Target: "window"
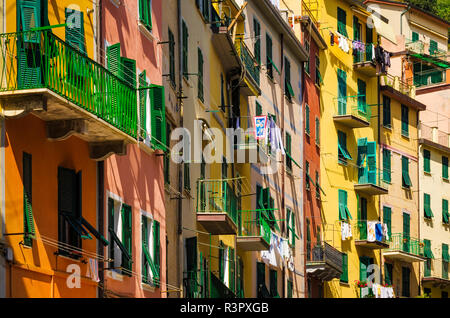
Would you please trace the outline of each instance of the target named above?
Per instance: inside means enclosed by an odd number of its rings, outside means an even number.
[[[424,256],[426,257],[426,261],[424,263],[424,276],[427,277],[431,276],[431,264],[433,256],[433,255],[431,251],[431,243],[429,240],[425,239],[423,240],[424,246]]]
[[[430,55],[433,55],[437,53],[438,51],[438,46],[436,41],[430,39],[429,51]]]
[[[140,89],[138,92],[139,96],[139,116],[140,130],[140,134],[144,140],[147,136],[147,121],[146,123],[147,115],[147,104],[148,90],[144,89]],[[146,71],[144,71],[139,74],[139,87],[141,88],[145,87],[149,87],[148,86],[146,75]]]
[[[446,180],[450,179],[449,178],[449,172],[448,157],[442,156],[442,178]]]
[[[141,226],[142,232],[142,253],[141,257],[142,261],[142,281],[145,283],[158,286],[160,277],[160,226],[159,222],[148,217],[142,214]]]
[[[170,165],[171,159],[170,161],[170,156],[166,155],[164,157],[164,163],[163,161],[164,167],[163,166],[164,172],[164,178],[165,184],[170,184]],[[170,123],[167,122],[166,125],[166,144],[167,148],[170,148],[170,138],[171,128]]]
[[[352,217],[349,210],[347,206],[347,192],[344,190],[339,189],[338,191],[339,205],[339,220],[348,220],[352,219]]]
[[[295,227],[296,229],[295,222],[295,213],[289,208],[287,208],[286,226],[288,230],[288,240],[289,244],[295,247],[295,242],[296,236],[297,238]]]
[[[339,33],[346,37],[348,37],[347,31],[346,28],[346,11],[338,7],[337,10],[337,29]]]
[[[221,159],[223,160],[222,163],[222,179],[227,179],[228,175],[227,170],[228,170],[227,161],[226,163],[226,158],[224,157]]]
[[[170,144],[170,132],[166,131],[165,101],[165,93],[164,86],[155,85],[151,85],[150,91],[151,117],[151,129],[152,137],[151,141],[152,145],[152,148],[157,149],[164,151],[168,150],[168,144]]]
[[[188,79],[188,36],[189,38],[188,30],[187,26],[184,20],[182,22],[182,46],[183,44],[182,51],[182,73],[185,78]]]
[[[23,183],[23,221],[24,227],[24,245],[28,247],[32,247],[32,240],[35,235],[35,231],[32,207],[32,155],[24,152],[23,155],[22,177]]]
[[[291,140],[292,138],[290,134],[286,132],[286,167],[287,171],[292,172],[291,146]]]
[[[255,109],[256,116],[261,116],[262,114],[262,107],[260,103],[256,101],[256,111]]]
[[[306,218],[306,253],[307,261],[310,261],[311,259],[311,236],[310,223],[310,219],[308,218]]]
[[[412,31],[412,42],[415,42],[419,40],[419,34],[416,32]]]
[[[256,196],[257,204],[257,209],[262,209],[263,211],[262,215],[266,220],[270,227],[275,230],[280,231],[279,227],[275,218],[274,209],[274,200],[270,193],[270,187],[263,188],[257,184],[257,192]]]
[[[344,132],[340,131],[338,131],[338,162],[345,165],[347,163],[347,159],[350,160],[352,160],[352,158],[349,153],[347,149],[346,136],[346,134]]]
[[[84,27],[84,19],[83,12],[78,11],[70,8],[65,8],[65,19],[66,23],[65,32],[65,42],[86,56],[85,34]],[[76,18],[71,18],[76,15]]]
[[[390,238],[392,234],[391,229],[391,216],[392,212],[390,207],[383,206],[383,223],[386,224],[388,232],[389,239]]]
[[[431,198],[429,194],[425,193],[424,194],[424,217],[430,219],[434,216],[431,209]]]
[[[203,62],[203,56],[202,52],[200,48],[198,48],[198,98],[203,102],[204,102],[203,87]]]
[[[169,72],[170,76],[169,76],[171,83],[174,87],[176,86],[175,81],[175,42],[173,32],[169,29],[168,29],[169,49]]]
[[[342,273],[340,277],[340,281],[343,282],[348,283],[348,256],[346,253],[342,253]]]
[[[320,145],[320,121],[318,117],[316,117],[315,120],[315,141],[316,145]]]
[[[391,99],[388,97],[383,95],[383,126],[386,128],[391,128]]]
[[[257,283],[257,297],[260,298],[265,298],[270,297],[269,292],[266,286],[265,279],[265,263],[259,262],[257,262],[256,265],[257,271],[257,275],[256,279]]]
[[[309,162],[307,161],[305,161],[305,186],[306,190],[310,191],[310,183],[309,166]]]
[[[442,222],[446,224],[449,224],[450,215],[449,214],[449,207],[448,200],[444,199],[442,199]]]
[[[402,136],[407,137],[409,136],[409,110],[407,106],[403,105],[401,105],[401,132]]]
[[[412,185],[409,174],[409,160],[407,157],[403,156],[402,157],[402,187],[409,188],[412,186]]]
[[[383,181],[391,183],[391,151],[387,149],[383,149]]]
[[[210,20],[210,11],[209,11],[211,7],[211,0],[196,0],[196,3],[197,7],[200,11],[200,12],[206,21],[209,22]]]
[[[402,267],[402,296],[405,297],[410,297],[410,268],[408,267]]]
[[[430,157],[431,155],[429,150],[424,149],[423,151],[424,161],[424,172],[427,173],[431,173],[430,164]]]
[[[392,285],[393,283],[393,264],[387,263],[384,264],[385,274],[385,284]]]
[[[373,259],[368,257],[363,256],[359,258],[360,264],[360,281],[365,282],[367,282],[368,275],[367,269],[369,266],[369,265],[373,264]]]
[[[315,177],[316,193],[316,198],[319,199],[320,197],[320,191],[319,174],[317,170],[315,173]]]
[[[273,61],[272,44],[272,40],[269,34],[266,33],[266,60],[267,70],[267,74],[269,77],[269,78],[273,79],[273,69],[274,69],[280,74],[279,70],[276,67]]]
[[[309,75],[310,73],[310,62],[309,57],[306,62],[305,60],[305,73]],[[307,53],[308,51],[308,55],[311,56],[309,53],[310,53],[310,45],[309,40],[308,42],[305,38],[304,46]]]
[[[270,296],[273,298],[278,298],[280,297],[278,293],[278,287],[277,281],[278,283],[277,275],[277,271],[275,270],[270,269],[269,275],[270,281]]]
[[[114,260],[111,266],[115,268],[122,267],[122,273],[130,275],[132,268],[132,220],[131,207],[127,205],[109,198],[108,201],[108,225],[109,239],[111,243],[109,246],[109,258]]]
[[[448,270],[450,258],[449,255],[448,244],[443,243],[442,246],[442,278],[447,279],[448,279]]]
[[[256,18],[253,19],[254,31],[254,36],[255,40],[254,47],[254,53],[255,59],[260,66],[261,63],[261,38],[260,40],[261,34],[261,28],[260,24]]]
[[[143,23],[146,28],[151,31],[152,29],[152,1],[150,0],[139,0],[139,19],[141,23]]]
[[[293,296],[293,281],[289,279],[287,282],[287,298],[292,298]]]
[[[308,104],[305,104],[305,131],[308,136],[310,135],[310,109]]]
[[[294,98],[295,96],[293,89],[291,85],[290,63],[290,62],[286,57],[284,58],[285,64],[285,94],[289,100],[290,101],[291,101],[293,96]]]
[[[346,115],[347,113],[346,109],[347,103],[347,92],[346,79],[347,75],[345,71],[344,71],[340,69],[337,70],[338,82],[338,114],[341,115]]]

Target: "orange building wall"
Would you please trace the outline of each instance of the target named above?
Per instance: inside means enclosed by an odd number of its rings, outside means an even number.
[[[29,248],[19,244],[23,239],[23,235],[6,236],[5,238],[13,250],[14,262],[7,276],[6,292],[7,296],[18,297],[96,297],[96,283],[89,279],[82,279],[80,288],[69,289],[66,284],[66,269],[69,264],[79,264],[81,276],[86,276],[88,266],[76,260],[55,256],[56,247],[43,242],[42,238],[58,241],[58,182],[57,175],[59,166],[82,171],[82,215],[91,225],[96,226],[96,162],[89,159],[88,144],[80,139],[73,136],[63,141],[48,141],[46,137],[45,123],[33,115],[28,115],[19,119],[6,119],[5,172],[6,185],[5,196],[5,215],[6,233],[23,233],[23,193],[22,170],[22,156],[24,151],[32,155],[32,204],[37,239],[33,241],[33,247]],[[82,249],[95,253],[97,241],[94,237],[92,240],[82,240]]]

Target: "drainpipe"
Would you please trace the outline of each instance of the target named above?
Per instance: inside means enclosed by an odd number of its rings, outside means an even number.
[[[101,235],[105,237],[104,232],[104,170],[104,161],[99,161],[97,164],[97,223],[97,227]],[[104,278],[104,274],[105,262],[99,262],[99,270],[98,272],[100,281],[97,290],[98,298],[104,298],[104,285],[105,287]],[[102,243],[97,239],[97,252],[102,258],[104,255],[104,247]]]
[[[282,219],[285,219],[285,166],[284,168],[285,159],[283,163],[282,176],[282,194],[281,209],[281,213]],[[281,133],[283,139],[284,125],[284,104],[285,106],[284,100],[285,98],[284,93],[286,89],[285,84],[283,80],[281,80],[283,89],[281,100],[281,115],[280,119]],[[281,61],[282,75],[285,71],[284,66],[284,41],[283,35],[281,32],[280,37]],[[282,297],[285,298],[285,287],[286,273],[285,268],[283,265],[282,274],[283,272],[282,289]],[[284,220],[282,228],[282,234],[286,235],[286,220]]]
[[[381,148],[381,137],[380,106],[381,100],[380,96],[381,88],[380,78],[380,74],[378,74],[377,77],[377,140],[379,152],[379,158],[380,160],[378,161],[379,171],[381,171],[381,159],[382,155]],[[384,262],[381,249],[379,250],[380,264],[380,284],[381,282],[382,275],[384,264]],[[381,196],[378,197],[379,209],[379,221],[381,221],[382,210],[382,206],[381,201],[382,201]],[[381,175],[382,174],[378,173],[378,180],[380,183],[381,179]],[[377,42],[380,43],[380,37],[381,36],[377,35]]]
[[[400,16],[400,35],[403,35],[402,30],[402,19],[403,15],[411,9],[411,5],[408,3],[406,10],[403,11]]]
[[[418,156],[417,169],[418,183],[417,200],[418,208],[419,206],[418,213],[418,236],[419,242],[420,244],[420,240],[421,236],[420,233],[421,225],[420,227],[421,221],[421,212],[420,205],[421,199],[420,190],[421,188],[420,183],[421,179],[420,170],[420,154],[422,149],[422,145],[418,144]],[[418,270],[419,279],[418,282],[418,295],[421,295],[421,279],[420,281],[421,275],[421,267],[419,263]],[[417,126],[419,126],[419,111],[417,111],[416,120]],[[417,137],[419,137],[418,134],[419,132],[417,128]]]
[[[182,275],[183,265],[183,243],[182,232],[183,234],[182,225],[182,192],[183,194],[182,177],[183,170],[184,165],[178,165],[178,190],[180,194],[178,197],[177,212],[177,223],[178,228],[177,231],[178,235],[177,246],[178,263],[177,270],[177,277],[179,285],[180,291],[179,297],[183,297],[182,293],[183,287],[182,281],[183,279]],[[177,17],[178,39],[178,64],[179,68],[178,77],[178,86],[179,88],[177,100],[178,107],[180,114],[180,127],[183,127],[183,99],[181,98],[183,95],[183,91],[182,64],[182,45],[181,40],[182,36],[181,9],[181,0],[177,0]]]

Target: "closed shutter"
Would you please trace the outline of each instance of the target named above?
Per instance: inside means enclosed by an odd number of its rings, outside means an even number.
[[[266,59],[267,69],[267,73],[270,78],[273,78],[273,70],[274,64],[273,64],[272,45],[272,40],[270,36],[266,33]]]
[[[121,67],[122,69],[121,60],[121,54],[120,43],[116,43],[107,47],[107,66],[108,70],[112,72],[113,74],[117,76],[121,76],[122,72]]]
[[[424,214],[425,218],[431,218],[434,216],[431,209],[431,198],[430,194],[424,193]]]
[[[310,110],[309,105],[305,104],[305,130],[308,135],[310,134]]]
[[[377,182],[377,175],[376,154],[376,142],[367,142],[367,153],[368,173],[368,182],[372,184],[376,184]]]
[[[401,131],[402,135],[408,137],[409,135],[409,111],[407,106],[403,105],[401,105]]]
[[[23,201],[24,233],[24,245],[31,247],[32,245],[32,240],[35,236],[35,231],[32,207],[32,155],[24,152],[23,155],[23,166],[22,170],[23,186]]]
[[[410,248],[410,215],[407,213],[403,213],[403,240],[404,238],[403,247],[403,251],[408,252],[409,252]]]
[[[70,8],[65,8],[65,19],[66,23],[65,32],[65,42],[80,52],[84,55],[86,55],[85,33],[84,26],[84,17],[83,12],[78,11]]]
[[[130,271],[132,270],[132,263],[131,259],[132,251],[132,215],[131,206],[122,203],[121,216],[122,214],[122,243],[128,253],[129,258],[125,255],[122,255],[122,267],[127,270],[123,273],[130,275]]]
[[[267,289],[265,285],[265,264],[266,263],[258,262],[256,264],[257,269],[256,267],[257,273],[256,271],[257,291],[257,297],[260,298],[267,296],[266,293]]]
[[[258,64],[261,64],[261,41],[260,37],[261,29],[259,22],[255,19],[253,20],[254,26],[254,34],[255,38],[254,51],[255,60],[256,60]]]
[[[344,282],[348,282],[348,255],[344,253],[342,253],[342,273],[340,277],[340,281]]]
[[[429,51],[430,55],[432,55],[436,54],[438,50],[438,46],[436,41],[432,40],[430,40]]]
[[[169,71],[171,83],[175,86],[175,43],[174,36],[171,30],[169,28],[168,32],[169,42]]]
[[[361,282],[366,282],[367,278],[367,268],[369,265],[369,260],[368,258],[363,256],[364,257],[360,257],[360,276],[359,278]]]
[[[262,114],[262,107],[260,103],[256,102],[256,111],[255,109],[256,116],[261,116]]]
[[[442,159],[442,178],[447,179],[448,181],[449,177],[449,172],[448,157],[443,156]]]
[[[347,31],[346,28],[346,11],[338,7],[337,10],[337,20],[338,22],[337,29],[339,33],[346,37],[348,37]]]
[[[391,101],[389,97],[383,95],[383,126],[389,128],[391,128]]]
[[[412,34],[412,41],[415,42],[419,40],[419,36],[418,33],[413,31]]]
[[[403,156],[402,157],[402,186],[405,187],[411,187],[412,185],[409,174],[409,160],[407,157]]]
[[[156,275],[159,282],[160,272],[160,244],[160,223],[154,219],[153,224],[153,251],[154,253],[153,262],[156,268],[157,275]],[[157,287],[160,284],[156,284]]]
[[[406,267],[402,267],[402,296],[406,297],[410,297],[410,271],[411,273],[410,268]]]
[[[228,252],[228,260],[226,260],[230,263],[228,264],[229,268],[229,286],[230,290],[234,293],[236,293],[235,287],[236,282],[235,271],[236,273],[235,265],[236,267],[235,258],[235,251],[233,248],[229,247]]]
[[[383,149],[383,180],[386,182],[391,182],[391,151],[386,149]]]
[[[442,246],[442,257],[443,261],[449,262],[450,261],[449,254],[448,244],[443,243]]]
[[[186,238],[186,261],[187,277],[188,283],[190,288],[188,288],[187,293],[187,298],[193,298],[196,291],[197,285],[197,268],[198,270],[197,261],[197,237]]]
[[[297,235],[296,234],[295,216],[295,215],[292,211],[291,216],[291,231],[292,235],[291,242],[292,246],[295,246],[295,239]]]
[[[388,235],[390,239],[391,235],[391,208],[389,207],[383,207],[383,223],[386,224],[388,231]]]
[[[320,145],[320,121],[318,117],[316,117],[315,120],[315,141],[317,145]]]
[[[146,138],[147,134],[147,100],[148,90],[146,89],[142,89],[140,90],[139,91],[139,107],[140,129],[140,135],[144,138]],[[146,80],[146,71],[143,71],[143,72],[139,74],[139,86],[140,88],[149,86]]]
[[[357,103],[358,111],[362,113],[362,114],[366,114],[367,112],[366,93],[366,83],[363,81],[359,79],[358,78],[357,84],[358,88],[358,92]]]
[[[347,73],[340,69],[339,68],[337,72],[338,80],[338,115],[346,115],[347,113],[346,107],[347,105],[347,90],[346,81]]]
[[[448,200],[444,199],[442,199],[442,216],[443,214],[442,222],[448,224],[449,222],[449,207]]]
[[[424,161],[424,172],[430,173],[431,172],[430,165],[430,157],[431,155],[429,150],[424,149],[423,151]]]
[[[276,298],[280,297],[279,296],[278,292],[277,277],[277,271],[275,270],[270,270],[270,291],[271,297]]]
[[[152,10],[151,6],[152,2],[151,0],[139,0],[139,17],[141,22],[150,30],[152,29]]]
[[[345,209],[346,199],[346,192],[343,190],[338,190],[338,194],[339,210],[339,220],[346,220],[346,213]]]
[[[385,284],[390,285],[392,285],[393,279],[392,274],[393,276],[393,265],[389,263],[385,263],[384,265],[385,275]]]
[[[219,260],[218,258],[219,264],[219,277],[222,282],[224,281],[224,274],[225,266],[224,261],[225,263],[225,259],[224,254],[225,256],[224,249],[226,248],[221,240],[219,243]]]
[[[182,52],[182,59],[183,64],[182,72],[184,77],[188,79],[188,74],[187,76],[188,70],[188,37],[189,37],[188,33],[188,29],[186,24],[184,20],[182,23],[182,45],[183,43]]]
[[[155,149],[166,150],[166,129],[165,106],[165,99],[164,86],[151,85],[150,93],[151,109],[151,123],[152,143],[152,147]]]
[[[202,52],[200,48],[198,48],[198,97],[202,102],[204,101],[203,86],[203,56]]]

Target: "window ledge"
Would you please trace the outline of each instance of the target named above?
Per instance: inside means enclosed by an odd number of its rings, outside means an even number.
[[[409,135],[404,135],[406,134],[401,133],[402,138],[404,138],[409,140],[410,139]]]
[[[442,177],[442,180],[447,183],[450,183],[450,180],[447,178]]]
[[[424,170],[424,174],[430,176],[432,175],[431,172],[425,171]]]
[[[143,290],[151,292],[155,292],[155,287],[149,284],[141,282],[141,286]]]
[[[141,33],[148,39],[153,42],[153,41],[157,41],[156,37],[155,37],[149,29],[140,21],[138,21],[138,27]]]
[[[382,125],[384,129],[388,130],[392,132],[392,126],[390,126]]]

